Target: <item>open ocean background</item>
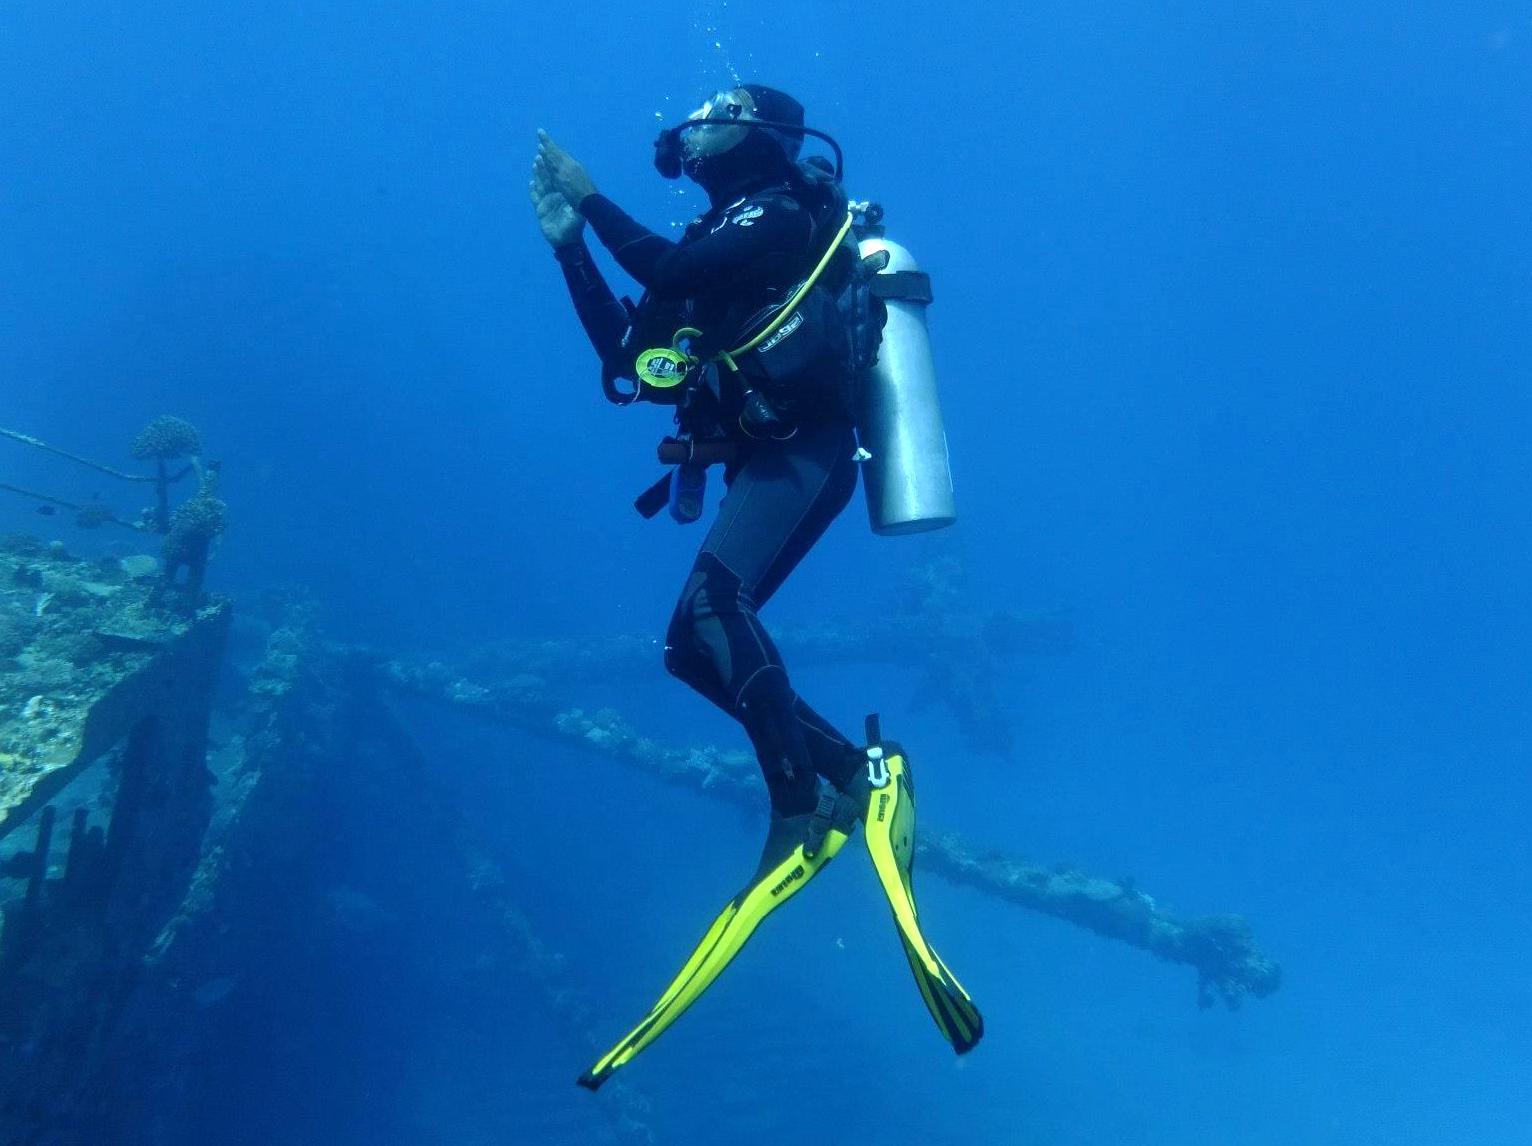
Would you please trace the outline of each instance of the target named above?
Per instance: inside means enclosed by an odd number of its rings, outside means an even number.
[[[946,711],[915,706],[915,674],[801,668],[798,689],[852,733],[874,707],[920,766],[923,820],[1034,858],[1122,876],[1185,913],[1241,912],[1285,970],[1282,990],[1235,1013],[1196,1009],[1192,973],[933,879],[919,885],[928,932],[986,1010],[986,1042],[958,1063],[929,1027],[858,845],[763,932],[710,996],[622,1075],[648,1099],[658,1142],[1215,1146],[1532,1144],[1532,465],[1532,9],[1525,3],[890,4],[839,9],[800,0],[615,4],[53,3],[0,4],[0,424],[126,466],[133,434],[157,413],[190,418],[223,468],[231,524],[208,580],[240,601],[287,584],[312,592],[333,637],[450,656],[497,637],[662,631],[701,533],[633,514],[666,413],[611,408],[525,194],[538,126],[583,158],[601,189],[657,230],[685,222],[703,203],[652,172],[654,132],[737,78],[786,88],[846,149],[849,191],[886,204],[890,230],[933,275],[935,338],[962,520],[943,535],[875,539],[859,497],[767,611],[768,623],[864,619],[896,595],[901,568],[959,558],[968,606],[1066,609],[1078,636],[1069,656],[1015,661],[1000,682],[1017,741],[1009,755],[967,753]],[[226,1053],[195,1095],[209,1142],[376,1144],[606,1141],[602,1102],[572,1085],[590,1054],[511,977],[419,990],[378,950],[327,970],[294,951],[291,992],[223,1001]],[[522,907],[589,992],[613,1041],[646,1009],[711,915],[754,865],[760,822],[626,772],[577,769],[557,750],[424,711],[411,718],[426,750],[526,891]],[[743,745],[743,736],[662,672],[606,684],[606,700],[659,736]],[[87,495],[76,471],[0,441],[0,480]],[[35,530],[91,554],[113,541],[3,497],[0,532]]]

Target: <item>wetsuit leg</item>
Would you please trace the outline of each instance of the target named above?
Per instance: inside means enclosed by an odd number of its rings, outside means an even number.
[[[866,761],[865,748],[854,745],[825,718],[797,697],[794,704],[794,714],[799,725],[803,729],[805,742],[815,772],[843,792],[861,772]]]
[[[760,444],[739,470],[695,562],[672,619],[666,642],[667,669],[742,723],[754,746],[777,813],[789,816],[813,809],[816,770],[836,783],[856,751],[833,727],[796,696],[779,652],[759,620],[758,612],[845,506],[855,487],[854,439],[849,425],[836,424],[804,429],[789,442]]]

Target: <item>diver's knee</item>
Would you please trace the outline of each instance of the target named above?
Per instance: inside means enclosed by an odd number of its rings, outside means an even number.
[[[703,570],[694,570],[684,586],[672,614],[667,631],[667,644],[679,647],[694,635],[698,622],[708,611],[708,573]]]
[[[706,655],[699,637],[695,617],[684,605],[678,608],[667,630],[662,659],[664,667],[668,674],[695,689],[702,690],[704,684],[716,674],[711,658]]]
[[[667,639],[663,654],[663,665],[669,675],[688,683],[696,673],[692,663],[694,658],[688,657],[674,641],[673,632]]]

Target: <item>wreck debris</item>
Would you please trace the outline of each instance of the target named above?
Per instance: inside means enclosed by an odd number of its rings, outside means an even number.
[[[244,907],[313,882],[305,841],[396,823],[398,793],[408,793],[415,830],[395,840],[401,872],[433,871],[429,884],[402,875],[391,884],[409,904],[387,903],[388,891],[307,887],[317,905],[344,895],[382,928],[419,917],[422,935],[442,913],[489,921],[487,959],[515,968],[517,982],[561,1020],[558,1027],[596,1048],[595,1024],[570,967],[536,931],[515,891],[520,884],[435,783],[420,751],[386,702],[391,693],[419,696],[754,809],[762,804],[758,771],[748,752],[672,744],[640,736],[616,710],[573,706],[571,683],[653,668],[658,650],[648,640],[527,642],[488,649],[460,667],[321,642],[298,606],[273,609],[265,654],[245,675],[241,697],[221,717],[232,732],[211,756],[205,751],[212,682],[229,621],[228,606],[215,602],[189,616],[172,616],[155,607],[166,577],[151,559],[79,561],[57,544],[0,537],[0,834],[9,858],[0,857],[0,893],[11,894],[0,933],[0,1141],[74,1141],[61,1131],[98,1124],[105,1096],[137,1095],[143,1110],[112,1112],[124,1119],[185,1109],[186,1066],[209,1029],[202,1012],[239,1005],[263,923],[244,918]],[[927,830],[916,842],[923,870],[1197,970],[1202,1005],[1269,995],[1281,976],[1239,916],[1181,917],[1127,882],[980,850],[957,834]],[[911,606],[860,630],[825,626],[784,635],[804,660],[854,661],[886,656],[940,666],[947,659],[1056,650],[1068,631],[1062,620],[1007,612],[969,618],[945,608]],[[600,1108],[622,1142],[651,1142],[643,1097],[623,1089]],[[71,807],[63,785],[109,774],[110,799]],[[67,833],[67,857],[49,866]],[[962,690],[945,699],[962,713]]]
[[[74,511],[76,525],[82,528],[94,528],[103,524],[112,524],[138,532],[142,530],[138,524],[119,519],[111,508],[100,502],[92,501],[77,503],[63,498],[0,481],[0,490],[17,494],[46,506],[56,506]]]
[[[227,504],[217,496],[220,473],[219,462],[202,463],[200,435],[195,426],[181,418],[167,415],[154,418],[138,435],[132,446],[133,457],[154,461],[157,471],[152,475],[129,474],[53,446],[34,437],[0,427],[0,436],[64,457],[73,462],[122,480],[155,483],[156,504],[133,523],[119,519],[110,506],[95,497],[82,503],[0,481],[0,489],[40,502],[39,511],[53,513],[56,506],[74,510],[76,525],[86,529],[109,523],[138,531],[152,531],[165,535],[162,551],[164,569],[163,590],[183,595],[183,611],[190,613],[200,603],[206,566],[214,541],[226,530]],[[199,491],[172,511],[169,499],[170,486],[194,471],[199,477]],[[184,458],[188,464],[174,474],[167,463]],[[184,588],[176,582],[183,568],[186,574]]]
[[[1179,917],[1148,896],[1118,881],[1047,867],[1001,854],[980,852],[955,833],[922,829],[917,839],[917,853],[925,869],[1003,900],[1055,917],[1195,969],[1199,978],[1199,1002],[1206,1007],[1215,997],[1234,1009],[1246,996],[1266,997],[1280,986],[1280,967],[1261,951],[1247,925],[1237,916]],[[455,707],[533,734],[574,744],[589,752],[632,765],[669,782],[752,808],[761,806],[759,773],[750,755],[709,746],[675,746],[638,735],[616,711],[557,707],[540,678],[521,676],[502,681],[477,681],[461,676],[440,661],[420,663],[396,659],[377,659],[367,651],[352,649],[349,656],[395,690]]]
[[[1003,659],[1020,655],[1051,655],[1066,652],[1071,638],[1069,620],[1059,613],[1035,613],[1012,608],[969,614],[941,614],[916,611],[880,613],[853,624],[817,624],[783,627],[774,634],[774,640],[793,661],[822,664],[930,662],[946,643],[971,640],[982,642],[987,657]],[[491,642],[466,655],[463,667],[474,676],[489,679],[520,673],[560,680],[607,678],[631,672],[653,672],[660,663],[660,646],[653,636],[618,635],[602,637],[573,637]]]
[[[177,507],[171,516],[163,547],[164,565],[164,582],[167,587],[175,586],[178,572],[184,568],[187,573],[185,587],[189,601],[194,604],[200,599],[207,562],[213,542],[226,528],[227,504],[217,497],[219,470],[217,464],[211,464],[202,471],[199,493]]]
[[[1061,614],[1002,609],[974,614],[917,611],[879,613],[857,624],[819,624],[783,628],[773,635],[785,658],[800,665],[889,664],[924,666],[919,694],[922,704],[944,704],[959,726],[968,750],[1002,754],[1008,747],[1010,718],[992,683],[1004,677],[1003,663],[1019,655],[1057,656],[1068,650],[1072,637],[1070,621]],[[662,653],[654,637],[620,635],[606,638],[577,637],[495,642],[471,651],[454,671],[465,681],[492,682],[462,686],[492,688],[529,698],[567,692],[564,682],[620,679],[657,671]]]
[[[40,923],[43,890],[47,877],[49,857],[55,817],[54,808],[44,807],[38,818],[35,843],[31,851],[18,852],[11,858],[10,873],[27,881],[23,900],[4,918],[6,943],[0,968],[29,954]]]
[[[0,436],[63,458],[85,467],[121,480],[140,482],[156,481],[153,475],[136,474],[125,472],[54,446],[33,436],[0,427]]]
[[[1220,1000],[1233,1011],[1248,997],[1264,998],[1278,990],[1281,980],[1280,966],[1261,951],[1247,922],[1239,915],[1214,915],[1184,918],[1174,915],[1127,881],[1108,879],[1070,868],[1050,868],[994,853],[983,854],[953,832],[921,832],[915,850],[926,871],[1027,908],[1081,926],[1101,936],[1127,943],[1169,962],[1191,965],[1198,972],[1198,1003],[1205,1008]]]
[[[33,814],[37,827],[24,897],[5,905],[4,945],[0,950],[0,1049],[27,1047],[27,1053],[0,1054],[0,1140],[17,1143],[90,1141],[113,1077],[129,1069],[128,1042],[142,1055],[141,1040],[124,1037],[138,1018],[129,1006],[148,946],[184,890],[196,864],[212,805],[206,761],[207,726],[229,617],[228,606],[215,602],[188,619],[158,614],[149,602],[154,586],[108,563],[77,561],[58,551],[10,540],[0,554],[0,586],[27,586],[19,609],[15,590],[0,591],[0,654],[0,842]],[[56,811],[51,801],[90,774],[100,797],[74,807],[62,873],[51,867]],[[132,634],[156,633],[158,641],[129,649],[109,647],[93,635],[103,625]],[[24,611],[38,584],[52,594],[48,609]]]
[[[135,718],[157,709],[159,693],[170,686],[181,666],[179,650],[200,639],[198,634],[227,624],[227,608],[216,604],[189,618],[169,616],[153,607],[151,583],[133,577],[119,558],[83,562],[60,550],[18,539],[0,539],[0,839],[128,734]]]
[[[338,820],[369,836],[393,821],[403,792],[423,828],[396,841],[403,868],[437,872],[432,881],[404,885],[420,915],[407,923],[360,892],[346,893],[400,933],[435,934],[468,903],[486,920],[497,945],[481,957],[517,968],[516,981],[592,1047],[596,1029],[573,973],[514,901],[515,880],[503,873],[458,812],[432,784],[409,735],[372,695],[319,654],[298,609],[286,609],[240,700],[224,715],[226,741],[210,755],[206,749],[207,725],[229,609],[217,602],[189,621],[153,609],[158,580],[151,565],[76,561],[51,546],[10,538],[0,548],[0,832],[5,847],[0,868],[0,1141],[23,1146],[76,1142],[118,1146],[149,1125],[179,1141],[211,1013],[240,992],[270,922],[249,907],[306,888],[317,905],[339,894],[315,890],[311,841],[333,836]],[[610,1121],[610,1140],[636,1145],[653,1142],[643,1098],[630,1085],[589,1116]],[[45,583],[52,607],[35,616],[30,605]],[[297,902],[292,927],[306,926]]]
[[[460,810],[441,798],[438,790],[425,781],[433,769],[418,745],[389,709],[370,695],[376,687],[358,689],[358,710],[349,717],[387,745],[387,753],[374,753],[364,766],[368,772],[392,771],[399,774],[398,789],[415,793],[414,816],[426,835],[450,853],[453,871],[464,875],[474,902],[494,924],[520,980],[533,983],[549,1013],[559,1018],[561,1027],[577,1037],[591,1058],[606,1049],[599,1036],[601,1017],[571,973],[564,957],[540,936],[516,899],[513,882],[475,833]],[[611,1088],[611,1099],[598,1106],[621,1143],[648,1144],[656,1140],[648,1124],[651,1104],[628,1079],[618,1078]]]
[[[0,489],[40,502],[42,512],[52,512],[54,505],[75,511],[75,523],[85,529],[109,523],[136,530],[166,533],[172,524],[169,496],[170,487],[191,473],[204,474],[199,433],[191,423],[177,417],[167,415],[154,418],[136,437],[131,450],[135,458],[155,461],[155,474],[130,473],[57,447],[30,435],[0,427],[0,436],[65,459],[78,465],[123,481],[155,484],[156,505],[136,522],[129,522],[118,517],[109,505],[95,498],[80,502],[2,482]],[[172,474],[168,462],[187,457],[187,464]]]

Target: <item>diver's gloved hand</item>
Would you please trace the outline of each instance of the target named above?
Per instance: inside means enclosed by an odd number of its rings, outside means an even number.
[[[546,131],[538,129],[539,145],[534,167],[539,165],[546,172],[549,188],[563,195],[570,205],[576,209],[587,196],[596,193],[597,188],[582,164],[552,140]]]

